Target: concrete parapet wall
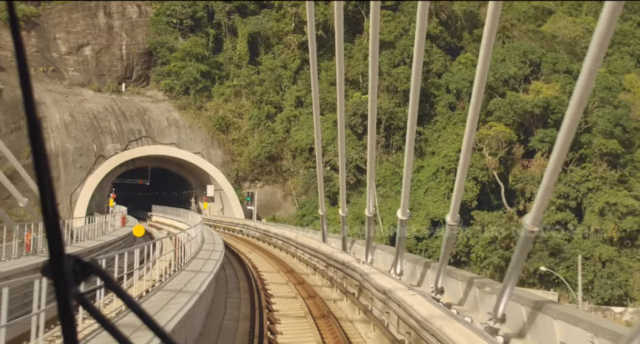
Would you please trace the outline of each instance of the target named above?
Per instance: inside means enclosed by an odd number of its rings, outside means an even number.
[[[608,320],[580,310],[570,305],[562,305],[523,289],[517,288],[507,307],[507,320],[503,328],[504,332],[511,338],[511,343],[539,343],[552,344],[585,343],[612,344],[620,342],[630,333],[630,329]],[[485,278],[463,270],[449,267],[443,280],[446,293],[443,301],[450,303],[457,312],[463,316],[470,316],[476,326],[488,319],[501,285],[499,282]],[[435,262],[416,255],[406,254],[402,280],[403,284],[426,299],[430,298],[429,291],[434,279],[437,266]],[[248,226],[272,233],[274,237],[281,236],[286,232],[292,233],[286,236],[287,240],[293,240],[300,247],[301,238],[308,238],[320,243],[321,239],[320,232],[286,225],[257,223],[250,221],[225,218],[214,219]],[[375,245],[373,267],[387,276],[394,257],[395,248],[384,245]],[[350,255],[356,258],[355,262],[364,257],[364,242],[360,240],[349,240]],[[334,254],[339,255],[341,244],[339,236],[331,235],[328,243],[334,250]],[[330,261],[335,257],[320,257],[319,260]],[[390,321],[398,321],[392,316],[382,314]],[[414,303],[407,307],[415,307]]]
[[[211,230],[203,229],[203,244],[200,250],[190,263],[168,282],[144,298],[141,305],[172,337],[177,342],[186,344],[195,342],[205,322],[209,307],[214,297],[217,283],[217,274],[224,257],[224,243],[220,237]],[[129,312],[115,320],[115,324],[133,343],[160,343],[158,339],[135,315]],[[87,340],[88,343],[113,343],[113,339],[108,333],[101,331]],[[181,227],[174,218],[163,218],[159,215],[154,214],[153,220],[168,225],[175,225]]]
[[[319,245],[317,241],[305,234],[249,221],[226,218],[216,218],[212,223],[214,227],[241,235],[246,235],[289,253],[315,270],[328,280],[355,304],[370,320],[375,322],[399,342],[419,344],[424,343],[491,343],[491,338],[483,332],[472,327],[460,320],[452,313],[444,311],[444,307],[421,295],[409,286],[383,272],[368,265],[362,264],[354,257],[327,245]]]

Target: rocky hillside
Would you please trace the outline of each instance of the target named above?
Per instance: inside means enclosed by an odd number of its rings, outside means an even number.
[[[150,14],[150,4],[142,2],[104,2],[84,3],[68,2],[40,7],[39,16],[25,26],[23,34],[26,42],[39,114],[42,119],[58,194],[58,202],[63,216],[70,216],[73,191],[80,185],[91,168],[121,150],[143,144],[162,143],[175,144],[181,148],[194,152],[199,152],[208,160],[224,169],[224,157],[217,145],[204,131],[183,119],[175,108],[159,93],[149,89],[137,89],[137,95],[105,92],[117,89],[120,84],[144,86],[149,82],[150,54],[145,47]],[[7,26],[3,22],[0,26],[0,84],[3,88],[0,98],[0,137],[32,175],[32,166],[14,60],[12,43]],[[0,186],[0,208],[7,210],[14,219],[20,221],[39,216],[39,209],[33,195],[4,157],[0,157],[0,168],[32,202],[25,208],[19,208],[6,189]]]
[[[128,84],[143,85],[148,84],[151,58],[147,45],[151,7],[149,2],[61,2],[34,6],[38,12],[24,23],[23,37],[26,42],[27,50],[32,71],[36,76],[57,80],[68,86],[80,86],[100,89],[115,88],[123,82]],[[8,32],[4,26],[0,32],[0,65],[5,68],[14,65]]]

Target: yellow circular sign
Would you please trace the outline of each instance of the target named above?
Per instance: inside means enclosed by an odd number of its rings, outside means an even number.
[[[112,208],[114,207],[115,203],[113,199],[111,197],[109,200],[109,207]]]
[[[132,232],[134,236],[139,238],[143,236],[145,233],[145,229],[143,225],[141,224],[136,224],[133,228]]]
[[[203,202],[203,209],[205,209],[205,211],[208,207],[208,202]]]

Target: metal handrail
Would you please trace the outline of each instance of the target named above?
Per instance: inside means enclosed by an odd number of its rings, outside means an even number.
[[[165,284],[193,260],[202,247],[204,239],[202,217],[198,214],[185,209],[157,206],[153,206],[154,215],[170,218],[187,224],[189,227],[178,233],[174,233],[123,249],[111,252],[92,258],[137,300],[144,300],[153,292]],[[32,274],[0,283],[0,344],[7,342],[7,332],[11,325],[31,319],[31,329],[30,334],[31,342],[56,335],[58,327],[45,332],[44,325],[51,307],[55,307],[55,302],[50,304],[46,287],[47,279],[38,274]],[[124,305],[108,307],[118,298],[113,294],[105,289],[104,283],[98,277],[84,281],[81,288],[84,295],[91,296],[91,302],[107,316],[114,317],[128,311]],[[13,319],[8,305],[12,289],[22,289],[30,283],[34,283],[33,293],[27,292],[27,296],[31,294],[31,303],[28,299],[25,304],[34,304],[31,312],[22,315],[23,307]],[[86,322],[87,312],[79,307],[74,310],[78,326],[78,333],[93,331],[93,324]]]
[[[22,258],[26,256],[43,255],[48,255],[48,248],[45,229],[42,221],[38,222],[24,223],[17,223],[13,229],[5,225],[0,227],[0,261],[9,261]],[[64,246],[67,247],[92,240],[96,240],[122,227],[119,223],[118,219],[122,216],[126,216],[126,208],[122,207],[120,209],[109,214],[96,215],[62,220],[60,226],[63,232]]]

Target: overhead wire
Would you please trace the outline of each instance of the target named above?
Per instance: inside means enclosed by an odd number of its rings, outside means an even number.
[[[7,1],[9,24],[13,41],[15,54],[25,114],[27,119],[27,126],[40,198],[41,208],[49,251],[49,260],[52,271],[52,279],[54,283],[59,318],[62,328],[62,334],[65,343],[77,343],[77,329],[72,304],[72,294],[73,286],[71,270],[65,262],[65,250],[60,227],[60,221],[52,178],[42,128],[37,113],[24,44],[21,36],[19,23],[13,2]]]

